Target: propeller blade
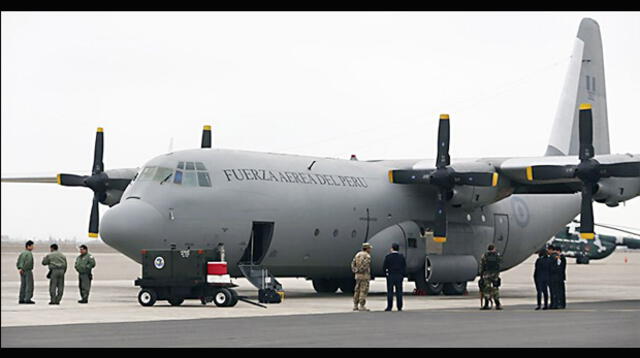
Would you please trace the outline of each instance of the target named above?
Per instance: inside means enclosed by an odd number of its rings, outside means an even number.
[[[454,177],[454,181],[456,185],[461,185],[478,186],[489,187],[497,185],[499,175],[495,172],[492,173],[488,172],[455,172]]]
[[[98,174],[104,172],[103,155],[104,142],[103,133],[103,128],[99,127],[97,128],[96,137],[94,151],[94,158],[92,170],[92,174]]]
[[[593,134],[592,111],[591,105],[585,103],[580,105],[579,114],[579,158],[581,161],[593,158],[594,154],[594,148],[592,144],[593,140]]]
[[[201,148],[211,148],[212,144],[211,135],[211,126],[206,124],[203,128],[201,144]]]
[[[531,169],[531,176],[528,180],[550,180],[567,179],[571,179],[575,177],[575,173],[576,165],[566,165],[562,166],[558,165],[539,165],[530,167]]]
[[[438,142],[437,151],[436,168],[444,168],[450,164],[449,147],[450,137],[450,133],[449,114],[441,114],[440,117],[438,132]]]
[[[624,162],[626,163],[602,164],[599,165],[600,175],[602,177],[640,177],[640,162]]]
[[[83,176],[72,174],[66,174],[62,173],[57,175],[57,182],[59,185],[68,186],[78,186],[85,187],[87,186],[85,182],[87,178],[87,176]]]
[[[594,239],[594,221],[592,201],[593,185],[589,183],[584,183],[582,190],[581,208],[580,225],[580,237],[584,239]]]
[[[446,197],[446,190],[441,190],[438,194],[436,206],[434,225],[434,241],[441,243],[446,242],[447,219],[445,205],[446,207],[445,195]]]
[[[99,197],[98,193],[95,193],[93,199],[90,217],[89,230],[89,237],[96,238],[98,237],[99,227]]]

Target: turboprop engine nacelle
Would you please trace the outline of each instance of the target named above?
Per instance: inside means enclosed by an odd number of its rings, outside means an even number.
[[[636,178],[602,178],[597,185],[597,190],[593,196],[594,200],[601,203],[604,203],[609,206],[616,206],[621,202],[628,200],[640,195],[640,181]]]
[[[115,183],[110,186],[108,184],[104,197],[100,202],[111,207],[119,203],[124,191],[129,183],[135,176],[137,172],[137,169],[125,168],[123,169],[117,169],[107,170],[104,172],[107,176],[109,180],[109,183]]]
[[[450,166],[455,170],[461,172],[478,172],[480,173],[493,172],[493,186],[477,186],[465,185],[455,186],[452,190],[452,196],[449,202],[453,207],[461,207],[467,209],[471,209],[491,204],[500,200],[506,197],[510,194],[501,188],[499,184],[501,180],[499,174],[495,171],[495,167],[489,163],[477,162],[454,163]]]

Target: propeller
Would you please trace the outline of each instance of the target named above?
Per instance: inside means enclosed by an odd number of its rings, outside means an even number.
[[[211,130],[211,126],[206,124],[203,128],[201,144],[201,148],[211,148],[212,146]]]
[[[94,157],[91,176],[61,173],[57,175],[57,183],[63,186],[82,187],[90,188],[94,193],[90,217],[89,228],[89,237],[98,237],[99,227],[99,211],[98,204],[106,199],[106,192],[109,185],[109,178],[104,171],[103,155],[104,141],[103,129],[99,127],[97,130],[94,151]]]
[[[580,163],[576,165],[569,165],[557,166],[553,165],[533,166],[527,168],[527,180],[544,180],[577,179],[581,182],[581,212],[580,237],[586,239],[594,239],[593,195],[598,189],[598,183],[601,178],[618,177],[640,177],[640,162],[630,162],[603,164],[594,159],[593,134],[592,106],[588,104],[581,104],[579,110],[579,155]]]
[[[460,185],[492,187],[497,186],[498,180],[498,172],[456,172],[450,165],[449,145],[450,141],[450,128],[449,115],[443,113],[440,117],[438,132],[438,142],[436,164],[436,169],[414,170],[395,170],[389,171],[389,178],[392,183],[409,184],[422,183],[436,186],[438,190],[436,201],[436,205],[434,231],[434,240],[437,242],[446,242],[447,228],[447,216],[446,209],[447,203],[453,196],[453,190],[455,186]]]

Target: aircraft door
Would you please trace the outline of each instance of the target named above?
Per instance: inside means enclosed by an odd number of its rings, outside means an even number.
[[[508,215],[504,214],[494,214],[494,238],[493,242],[497,250],[500,254],[504,256],[506,249],[508,241],[509,229],[509,224]]]
[[[251,236],[248,244],[240,261],[241,264],[259,265],[264,258],[270,245],[272,239],[274,228],[274,222],[253,222],[252,227]]]

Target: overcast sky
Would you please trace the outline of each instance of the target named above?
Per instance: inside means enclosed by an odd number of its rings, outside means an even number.
[[[434,158],[438,113],[451,114],[451,157],[536,156],[544,154],[578,26],[582,17],[592,17],[600,23],[603,40],[611,145],[612,153],[640,153],[638,102],[640,98],[640,13],[515,12],[415,13],[398,12],[176,13],[26,13],[2,12],[1,176],[54,175],[59,172],[90,173],[96,126],[105,127],[105,168],[136,167],[167,151],[172,140],[174,150],[199,147],[202,125],[212,124],[215,147],[347,158],[354,152],[361,160],[401,158]],[[88,189],[41,184],[1,184],[2,234],[21,238],[86,237],[92,194]],[[596,222],[640,227],[640,198],[614,210],[595,204]]]

